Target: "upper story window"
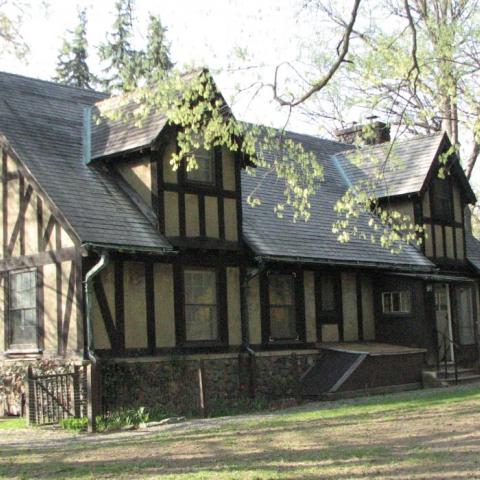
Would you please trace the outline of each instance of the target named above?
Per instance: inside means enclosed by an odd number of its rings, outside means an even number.
[[[186,341],[214,341],[219,339],[217,303],[217,278],[216,271],[212,269],[202,269],[192,268],[184,270],[185,310],[185,335]]]
[[[295,295],[294,276],[286,274],[272,274],[268,276],[269,292],[269,308],[270,330],[270,340],[297,340],[299,336],[297,330],[295,306]]]
[[[38,347],[38,326],[37,303],[36,298],[37,284],[36,271],[23,271],[21,272],[11,272],[9,276],[8,313],[9,348],[18,349],[29,349]]]
[[[395,314],[399,313],[404,314],[411,312],[411,300],[410,291],[406,290],[402,290],[400,291],[391,291],[382,293],[382,309],[383,313],[390,314]]]
[[[442,222],[449,223],[453,222],[453,211],[452,192],[448,180],[435,177],[432,182],[432,203],[431,207],[432,211],[432,218],[437,221]]]
[[[195,158],[197,163],[197,167],[186,172],[186,179],[190,182],[200,183],[210,185],[214,185],[215,181],[215,164],[214,151],[201,147],[193,152]]]

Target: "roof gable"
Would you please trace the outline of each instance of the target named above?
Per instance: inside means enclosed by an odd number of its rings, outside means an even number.
[[[170,244],[161,236],[108,175],[100,169],[85,165],[82,158],[82,143],[83,109],[104,98],[104,94],[6,73],[0,73],[0,130],[20,161],[45,192],[52,204],[62,213],[81,242],[102,245],[134,247],[140,249],[158,250],[171,249]]]

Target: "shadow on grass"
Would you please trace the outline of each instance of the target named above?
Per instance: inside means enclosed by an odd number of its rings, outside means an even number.
[[[436,425],[439,405],[453,418],[479,413],[480,389],[471,387],[454,390],[425,392],[384,398],[369,398],[357,403],[348,403],[319,408],[312,405],[273,414],[267,418],[251,417],[232,419],[220,426],[195,427],[184,424],[159,433],[148,431],[122,435],[66,436],[46,440],[32,430],[9,444],[0,442],[0,477],[81,479],[94,477],[127,478],[133,477],[148,478],[170,475],[180,478],[319,478],[319,471],[322,478],[365,478],[365,474],[358,474],[354,471],[379,471],[388,469],[388,477],[409,478],[406,472],[428,478],[436,472],[449,479],[448,472],[455,472],[455,476],[478,471],[479,446],[478,427],[472,423],[458,432],[449,431],[446,425],[439,431],[428,431],[386,441],[381,434],[376,442],[368,438],[369,425],[380,425],[387,431],[390,423],[402,421],[402,415],[410,422],[422,421]],[[337,429],[351,429],[353,437],[343,443],[325,440],[325,433]],[[451,444],[458,442],[469,451],[452,454]],[[285,448],[277,443],[279,438],[292,438],[292,448]]]

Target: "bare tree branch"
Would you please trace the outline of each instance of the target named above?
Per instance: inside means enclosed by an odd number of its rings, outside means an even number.
[[[361,0],[354,0],[354,5],[352,11],[350,20],[346,28],[343,36],[337,47],[338,56],[337,59],[324,76],[312,85],[310,89],[298,98],[291,100],[284,100],[278,93],[278,78],[279,70],[282,64],[278,65],[275,70],[274,82],[271,86],[274,98],[281,106],[295,107],[303,103],[313,95],[323,89],[328,83],[344,61],[349,50],[350,38],[356,19]]]

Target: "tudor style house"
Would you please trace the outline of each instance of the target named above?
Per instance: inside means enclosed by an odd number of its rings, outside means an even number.
[[[207,402],[241,395],[326,397],[359,391],[422,386],[422,370],[444,362],[447,376],[453,366],[473,374],[478,365],[478,295],[480,264],[480,244],[472,235],[468,207],[477,201],[455,154],[448,157],[446,178],[438,176],[441,154],[449,151],[450,143],[445,133],[396,141],[385,169],[385,180],[377,192],[382,206],[406,213],[414,222],[427,225],[422,248],[406,245],[395,255],[377,244],[357,238],[340,244],[332,232],[335,202],[349,186],[372,176],[371,167],[352,164],[354,128],[339,132],[341,142],[292,133],[290,137],[316,156],[324,169],[324,179],[311,203],[311,220],[294,224],[287,214],[282,220],[274,215],[274,206],[282,199],[283,185],[273,176],[247,175],[248,158],[222,149],[196,151],[198,169],[173,171],[169,159],[176,148],[176,130],[160,112],[151,115],[141,129],[125,121],[95,120],[98,110],[114,101],[104,94],[0,72],[1,219],[0,302],[0,369],[13,362],[54,359],[59,362],[95,365],[96,377],[90,383],[92,401],[99,408],[161,403],[168,383],[172,395],[170,366],[183,361],[187,369],[202,366],[202,392]],[[377,137],[362,149],[381,161],[389,148],[388,127],[376,121]],[[262,176],[261,204],[253,209],[245,200]],[[367,229],[369,214],[358,219],[360,229]]]

